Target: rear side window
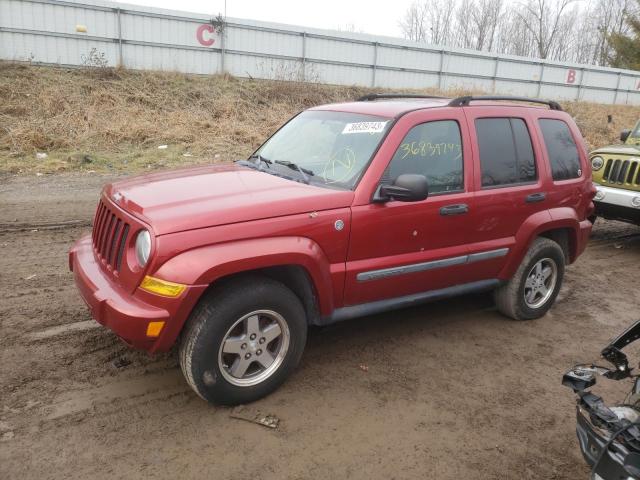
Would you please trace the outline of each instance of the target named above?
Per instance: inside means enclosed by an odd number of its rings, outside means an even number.
[[[540,119],[539,124],[542,131],[552,170],[552,176],[554,180],[563,180],[577,178],[581,176],[581,170],[579,154],[577,147],[568,126],[564,121],[552,119]]]
[[[488,187],[503,186],[524,183],[534,182],[537,178],[535,159],[530,135],[525,122],[518,118],[482,118],[475,121],[476,130],[479,148],[482,179],[482,187]]]
[[[462,148],[460,130],[457,122],[452,120],[426,122],[413,127],[407,134],[392,159],[384,175],[385,180],[393,182],[400,174],[421,174],[427,178],[430,194],[460,191],[464,189]]]

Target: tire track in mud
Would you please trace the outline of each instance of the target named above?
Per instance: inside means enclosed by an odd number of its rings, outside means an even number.
[[[33,332],[26,335],[27,339],[38,341],[44,340],[61,335],[69,334],[93,329],[101,327],[95,320],[86,320],[57,326],[46,329]]]
[[[56,230],[80,227],[90,227],[92,223],[88,220],[71,220],[67,221],[54,223],[49,222],[41,223],[0,223],[0,234],[7,233],[28,231],[51,230]]]
[[[589,242],[589,247],[594,247],[605,246],[615,242],[624,243],[628,242],[632,243],[640,239],[640,230],[637,226],[613,221],[598,219],[595,224]]]
[[[94,409],[100,409],[102,413],[109,410],[118,411],[121,407],[120,403],[112,409],[108,407],[115,402],[124,403],[128,405],[153,401],[161,401],[174,395],[190,391],[179,370],[175,368],[161,372],[128,379],[121,379],[92,388],[71,390],[60,394],[53,399],[44,409],[46,421],[57,420]]]
[[[111,403],[126,404],[133,402],[158,401],[186,391],[188,387],[176,373],[176,360],[169,354],[153,358],[144,353],[132,351],[112,334],[94,321],[75,288],[66,258],[69,246],[87,230],[90,220],[52,223],[23,223],[17,228],[0,230],[0,243],[4,250],[0,272],[0,327],[0,362],[12,366],[0,372],[0,382],[3,386],[0,396],[0,403],[6,410],[0,410],[0,421],[15,425],[16,431],[34,419],[40,422],[55,419],[60,422],[79,413],[95,410],[107,411]],[[112,362],[123,357],[126,361],[123,368],[116,368]]]

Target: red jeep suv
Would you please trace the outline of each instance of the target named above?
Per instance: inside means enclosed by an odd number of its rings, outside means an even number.
[[[591,229],[594,189],[584,141],[572,118],[554,102],[514,97],[461,97],[456,99],[373,94],[354,102],[314,107],[295,116],[257,149],[248,160],[141,176],[107,185],[100,196],[92,234],[80,239],[69,252],[69,263],[78,287],[94,318],[132,346],[153,352],[168,350],[178,342],[181,367],[189,384],[204,400],[233,405],[258,399],[278,387],[299,363],[305,344],[307,328],[476,291],[493,290],[498,310],[517,321],[540,317],[551,307],[561,286],[565,267],[583,252]]]

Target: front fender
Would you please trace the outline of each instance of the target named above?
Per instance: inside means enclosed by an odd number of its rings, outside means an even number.
[[[546,232],[558,229],[566,229],[569,234],[569,244],[570,256],[569,261],[573,262],[584,249],[590,230],[584,234],[583,230],[588,227],[581,223],[574,210],[566,207],[561,207],[538,212],[527,218],[516,234],[514,246],[508,260],[499,275],[500,279],[506,280],[512,277],[515,273],[535,238]]]
[[[232,274],[269,267],[287,265],[296,265],[304,268],[311,279],[318,297],[319,309],[322,314],[329,314],[333,309],[333,288],[330,263],[323,251],[317,243],[307,237],[288,236],[245,240],[210,245],[186,251],[172,258],[162,265],[153,275],[159,278],[174,282],[192,285],[209,285],[222,278]]]

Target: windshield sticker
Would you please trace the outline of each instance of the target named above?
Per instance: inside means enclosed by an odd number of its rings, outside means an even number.
[[[350,123],[346,124],[341,134],[364,133],[368,133],[373,134],[382,132],[386,126],[387,122],[359,122],[355,123]]]

